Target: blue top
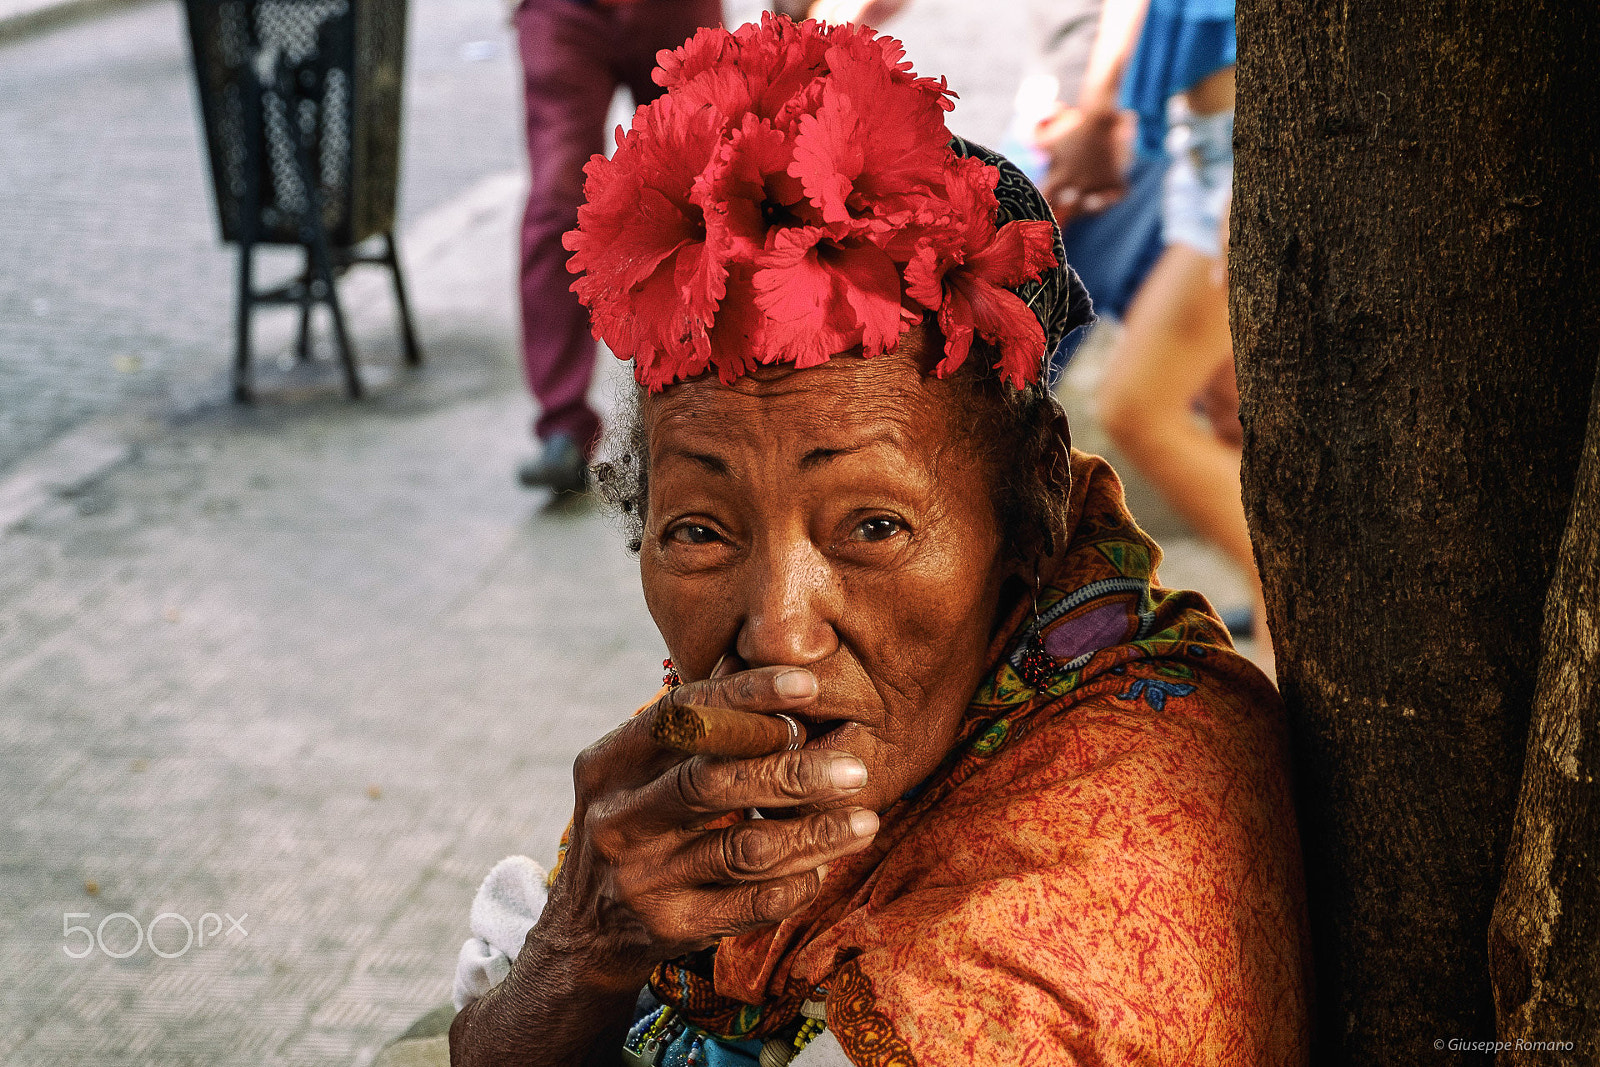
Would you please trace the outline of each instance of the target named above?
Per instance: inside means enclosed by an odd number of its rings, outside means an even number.
[[[1167,127],[1167,100],[1191,88],[1210,75],[1236,62],[1235,0],[1150,0],[1141,35],[1122,82],[1122,105],[1138,113],[1139,124],[1138,147],[1142,155],[1161,156]]]

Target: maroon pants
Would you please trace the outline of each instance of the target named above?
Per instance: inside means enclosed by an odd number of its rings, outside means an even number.
[[[584,0],[524,0],[515,19],[524,74],[527,143],[531,183],[521,236],[522,351],[527,378],[540,409],[534,430],[541,440],[564,432],[591,454],[599,438],[600,420],[586,400],[595,369],[596,348],[586,311],[572,292],[562,235],[574,227],[582,193],[584,164],[603,148],[605,119],[617,85],[626,85],[636,103],[645,103],[662,93],[650,78],[658,50],[678,47],[700,27],[720,22],[720,0],[650,0],[612,5]]]

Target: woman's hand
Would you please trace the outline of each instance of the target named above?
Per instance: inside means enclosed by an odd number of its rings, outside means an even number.
[[[810,902],[820,882],[822,865],[867,846],[878,825],[874,813],[845,806],[796,818],[745,820],[716,830],[705,826],[731,812],[839,803],[866,785],[866,767],[856,758],[829,751],[786,751],[788,727],[774,724],[772,751],[745,760],[688,755],[667,749],[652,739],[652,727],[666,705],[694,704],[762,716],[804,708],[816,698],[816,679],[802,668],[769,667],[690,683],[670,691],[658,704],[581,753],[575,765],[576,815],[567,857],[545,913],[565,938],[586,944],[596,967],[626,982],[640,982],[654,964],[715,943],[721,938],[780,921]]]
[[[816,678],[802,668],[768,667],[685,684],[581,753],[575,764],[576,807],[568,851],[542,915],[505,983],[469,1009],[477,1017],[453,1027],[452,1048],[460,1044],[460,1063],[507,1063],[493,1049],[529,1048],[511,1036],[540,1033],[538,1045],[555,1053],[548,1062],[572,1062],[619,1039],[634,997],[656,964],[738,933],[779,922],[814,899],[827,863],[867,847],[879,826],[875,813],[846,804],[866,783],[866,766],[856,758],[827,750],[786,750],[790,730],[778,719],[770,752],[750,758],[723,758],[672,751],[652,738],[652,727],[668,706],[691,704],[763,716],[804,708],[816,699]],[[712,830],[707,825],[732,812],[797,808],[812,805],[812,812],[791,818],[746,819]]]

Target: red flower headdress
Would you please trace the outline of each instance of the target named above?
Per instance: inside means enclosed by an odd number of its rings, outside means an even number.
[[[594,332],[622,359],[634,359],[636,379],[654,391],[714,368],[726,383],[759,364],[787,363],[806,368],[858,346],[868,358],[893,349],[907,328],[935,312],[946,346],[934,373],[948,376],[967,359],[974,334],[995,346],[1001,378],[1019,388],[1039,379],[1045,337],[1040,321],[1011,289],[1057,265],[1052,222],[1028,218],[997,225],[996,168],[953,151],[943,116],[952,106],[947,83],[914,76],[899,42],[862,27],[793,21],[771,14],[734,32],[704,28],[678,50],[661,52],[655,78],[668,92],[639,110],[611,159],[596,155],[586,167],[586,201],[566,241],[578,296],[591,309]]]

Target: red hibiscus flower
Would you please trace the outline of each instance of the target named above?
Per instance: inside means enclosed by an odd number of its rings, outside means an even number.
[[[902,310],[900,271],[884,251],[864,240],[833,240],[825,228],[803,227],[778,232],[773,248],[761,257],[755,279],[756,301],[768,320],[768,351],[757,357],[763,362],[791,362],[799,368],[814,366],[839,353],[860,346],[868,357],[891,349],[908,325]]]
[[[916,199],[929,191],[930,178],[938,175],[951,154],[939,94],[895,81],[876,48],[863,52],[858,37],[854,48],[839,46],[828,52],[831,69],[817,112],[799,117],[790,174],[800,180],[805,193],[830,224],[869,219],[873,230],[883,233],[904,225],[911,217]]]
[[[1044,336],[1038,322],[1017,297],[1006,290],[1054,263],[1048,222],[1012,223],[997,231],[993,168],[954,156],[944,118],[952,95],[943,81],[915,77],[899,43],[864,28],[801,23],[770,15],[737,31],[702,30],[680,48],[660,53],[655,79],[668,93],[639,110],[611,160],[591,159],[577,229],[565,237],[578,296],[591,309],[594,332],[620,357],[634,360],[636,379],[654,391],[713,369],[728,383],[757,365],[782,362],[808,368],[851,349],[870,357],[893,349],[909,325],[934,312],[946,337],[946,353],[936,372],[947,375],[966,359],[974,332],[997,345],[1004,378],[1018,385],[1037,376]]]
[[[731,132],[706,170],[696,178],[691,196],[704,212],[710,237],[732,258],[751,263],[771,243],[776,229],[820,221],[820,217],[803,198],[801,183],[787,173],[794,154],[794,140],[772,126],[771,121],[747,114],[739,128]]]
[[[936,314],[946,341],[945,356],[934,369],[940,378],[954,372],[967,358],[974,333],[994,345],[1000,354],[996,366],[1003,379],[1018,389],[1038,378],[1045,340],[1041,323],[1010,288],[1035,278],[1055,264],[1053,225],[1043,220],[1016,220],[996,229],[997,203],[993,193],[999,173],[975,159],[963,158],[951,162],[945,187],[956,225],[923,238],[905,273],[907,295]]]
[[[565,247],[574,252],[568,269],[583,272],[572,287],[593,313],[595,331],[624,359],[658,351],[696,359],[702,371],[709,353],[704,336],[724,292],[725,264],[715,248],[708,244],[703,210],[690,196],[692,184],[721,143],[720,117],[705,107],[686,112],[665,96],[636,114],[633,130],[620,138],[612,161],[597,156],[585,167],[587,202],[579,210],[579,227],[564,236]]]

